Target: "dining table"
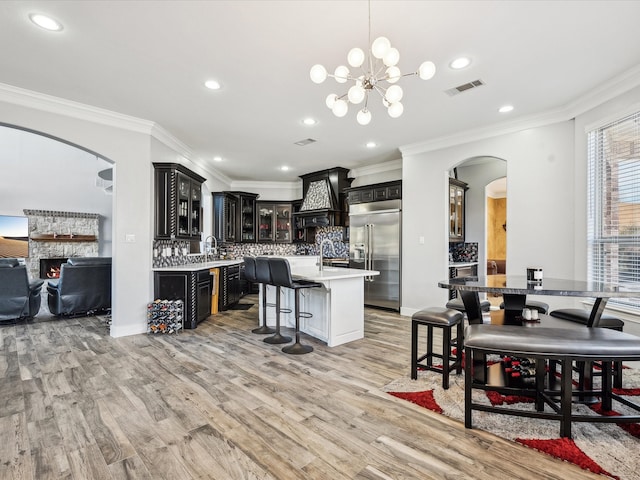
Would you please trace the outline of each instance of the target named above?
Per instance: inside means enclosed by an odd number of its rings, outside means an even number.
[[[463,300],[469,323],[482,323],[482,312],[480,308],[479,292],[502,295],[504,302],[505,316],[509,318],[519,316],[525,307],[527,295],[594,298],[594,301],[586,327],[598,327],[602,315],[609,299],[614,298],[640,298],[640,286],[623,286],[601,282],[551,278],[544,278],[539,281],[530,281],[527,276],[507,275],[488,275],[453,278],[441,281],[437,285],[442,288],[457,290]]]
[[[527,296],[533,295],[544,296],[581,297],[595,299],[586,326],[590,328],[597,328],[609,298],[640,298],[640,286],[621,286],[602,282],[549,278],[544,278],[539,281],[531,281],[527,276],[501,275],[489,275],[452,278],[438,282],[439,287],[457,291],[463,302],[467,319],[470,324],[481,323],[505,324],[531,326],[537,325],[565,327],[568,323],[547,315],[540,315],[539,322],[526,322],[521,315],[526,306]],[[504,302],[504,310],[483,315],[480,305],[479,293],[502,295]],[[585,385],[590,387],[592,374],[590,365],[584,364],[582,368],[582,377]],[[581,395],[581,401],[586,400]],[[486,363],[484,367],[486,373]]]

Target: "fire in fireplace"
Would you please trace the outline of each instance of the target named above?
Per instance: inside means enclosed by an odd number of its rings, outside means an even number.
[[[43,259],[40,259],[40,279],[56,279],[60,277],[60,271],[61,265],[67,261],[67,258],[47,258]]]

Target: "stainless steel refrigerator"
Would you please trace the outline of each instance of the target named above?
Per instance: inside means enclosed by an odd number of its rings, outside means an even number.
[[[380,275],[365,277],[365,305],[380,307],[400,311],[400,293],[401,225],[401,200],[387,200],[384,201],[350,205],[349,216],[350,255],[349,264],[350,268],[355,268],[380,271]]]

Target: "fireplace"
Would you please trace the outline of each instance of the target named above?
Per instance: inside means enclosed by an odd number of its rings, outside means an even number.
[[[59,278],[61,265],[67,261],[67,258],[41,258],[40,263],[39,278],[44,279],[55,279]]]

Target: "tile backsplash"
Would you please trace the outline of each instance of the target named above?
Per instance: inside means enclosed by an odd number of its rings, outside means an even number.
[[[478,242],[471,242],[469,243],[449,243],[449,261],[454,262],[478,262]]]

